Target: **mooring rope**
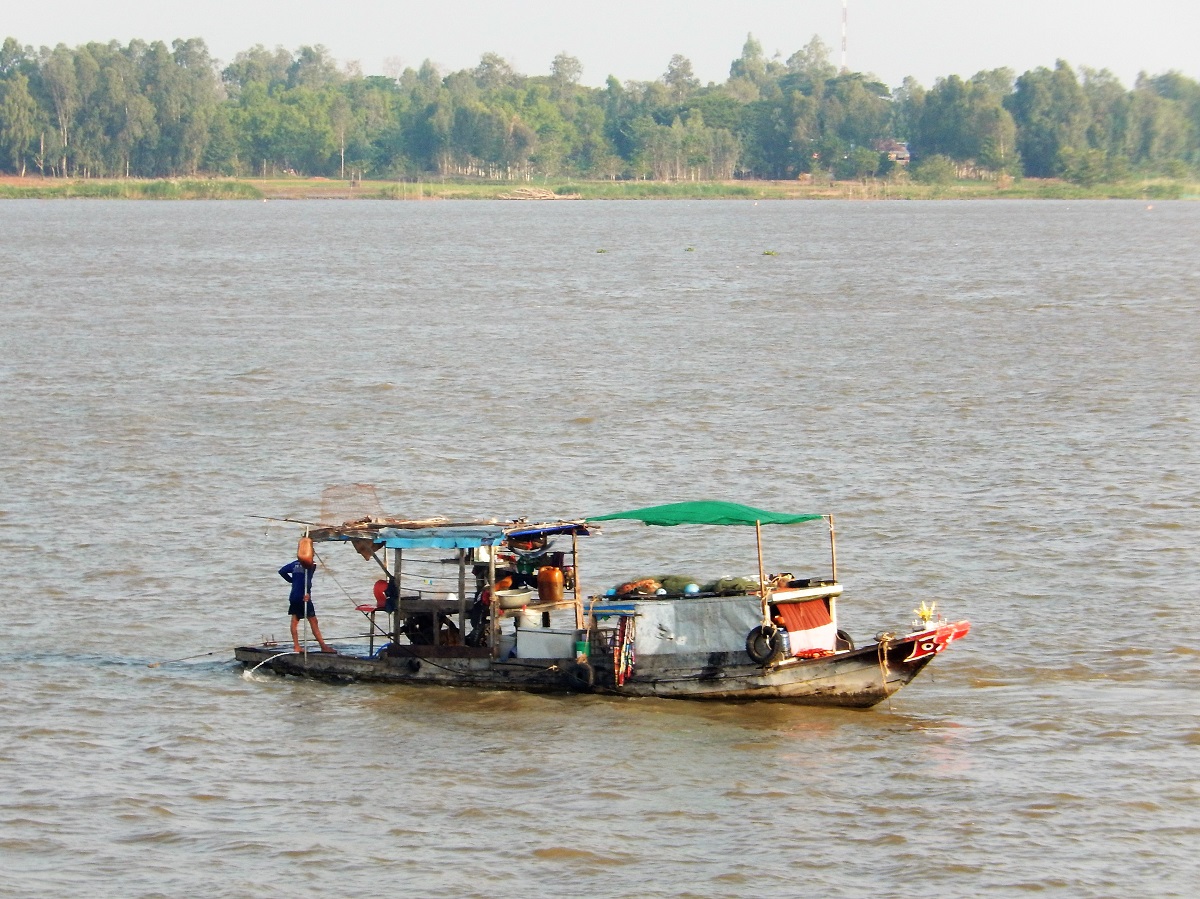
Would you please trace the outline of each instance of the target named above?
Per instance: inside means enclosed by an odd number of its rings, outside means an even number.
[[[887,653],[891,641],[895,635],[891,632],[884,632],[876,635],[877,643],[877,653],[881,675],[881,685],[885,696],[889,696],[887,688],[887,676],[890,670],[887,660]]]

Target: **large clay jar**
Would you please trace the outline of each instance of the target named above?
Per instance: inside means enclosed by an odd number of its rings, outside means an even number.
[[[539,601],[545,603],[557,603],[562,601],[564,590],[564,580],[562,568],[550,566],[545,566],[539,569],[537,577]]]

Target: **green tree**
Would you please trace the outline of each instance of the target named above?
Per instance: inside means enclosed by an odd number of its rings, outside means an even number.
[[[761,99],[745,105],[738,133],[744,151],[740,166],[743,174],[752,177],[787,177],[794,158],[794,146],[792,140],[794,121],[783,104]]]
[[[672,101],[680,105],[691,96],[700,86],[699,80],[695,77],[691,61],[680,54],[676,54],[672,57],[662,78],[663,83],[668,87]]]
[[[79,99],[80,103],[72,124],[73,166],[76,174],[85,177],[101,176],[109,173],[105,164],[105,139],[103,117],[104,98],[101,93],[101,61],[106,62],[112,48],[97,44],[89,44],[73,50]]]
[[[287,88],[302,87],[317,90],[336,85],[343,80],[335,61],[323,45],[318,44],[313,46],[302,46],[297,52],[287,72]]]
[[[52,50],[42,49],[39,70],[43,89],[48,97],[57,131],[58,174],[63,177],[68,176],[68,159],[75,116],[81,101],[75,70],[74,55],[65,44],[60,43]]]
[[[923,86],[910,76],[904,79],[900,87],[893,92],[893,105],[892,128],[893,133],[899,140],[911,142],[918,136],[921,118],[924,113],[927,92]]]
[[[472,73],[481,90],[495,90],[514,83],[516,79],[516,74],[510,63],[498,54],[491,52],[483,54],[479,63]]]
[[[158,128],[153,105],[146,96],[138,68],[146,45],[132,41],[126,49],[110,44],[111,53],[104,55],[100,72],[100,86],[95,103],[101,118],[106,147],[104,155],[109,173],[129,176],[135,173],[142,174],[141,167],[149,149],[158,142]]]
[[[33,55],[32,48],[22,47],[16,39],[11,37],[6,37],[0,47],[0,79],[5,78],[16,72],[21,72],[28,77],[28,70],[36,65]]]
[[[282,48],[278,48],[274,51],[268,51],[260,44],[248,50],[239,52],[234,59],[222,72],[222,80],[230,96],[236,99],[245,88],[252,84],[262,85],[269,92],[286,88],[295,60],[291,53]]]
[[[21,178],[25,175],[28,154],[37,136],[38,107],[29,90],[29,80],[22,72],[10,70],[6,78],[0,81],[0,146],[13,169]]]
[[[576,57],[571,56],[564,51],[555,56],[551,66],[551,78],[559,92],[564,92],[579,83],[583,69],[582,65]]]
[[[913,179],[919,183],[941,185],[952,183],[957,178],[957,169],[953,161],[949,157],[939,154],[934,154],[914,163],[911,170]]]
[[[280,94],[279,119],[273,136],[271,157],[288,170],[307,175],[331,174],[331,161],[338,144],[329,115],[329,93],[300,85]]]
[[[254,81],[248,83],[241,89],[236,105],[230,113],[230,118],[238,143],[238,157],[246,163],[252,171],[264,174],[268,164],[274,162],[274,136],[279,124],[281,113],[281,105],[276,97],[272,97],[265,82]]]
[[[1062,151],[1059,166],[1063,178],[1074,183],[1087,186],[1098,184],[1108,177],[1108,163],[1104,152],[1098,149],[1081,149],[1067,148]]]
[[[243,169],[244,162],[239,155],[238,137],[233,124],[235,113],[234,107],[227,103],[218,106],[209,125],[209,133],[201,165],[205,171],[238,177],[244,174],[252,174],[248,169]]]
[[[1175,71],[1153,77],[1139,77],[1137,87],[1148,89],[1165,99],[1175,103],[1186,124],[1188,134],[1187,141],[1188,146],[1180,160],[1200,169],[1200,82],[1186,77]]]
[[[1136,165],[1154,172],[1164,172],[1171,161],[1184,158],[1188,151],[1190,131],[1189,124],[1178,103],[1162,97],[1143,82],[1131,93],[1128,117],[1129,121],[1126,138],[1127,154]]]
[[[198,171],[208,138],[211,123],[220,100],[219,84],[214,63],[204,42],[199,39],[175,40],[172,44],[172,59],[178,71],[184,100],[178,125],[178,147],[174,156],[175,171],[194,174]]]
[[[822,101],[823,132],[851,145],[868,147],[888,133],[891,114],[891,101],[889,89],[880,82],[872,81],[857,73],[846,73],[836,77],[828,85]]]
[[[1011,70],[999,69],[979,73],[966,82],[954,75],[938,81],[924,97],[918,117],[909,128],[910,148],[916,158],[937,154],[946,156],[959,163],[980,166],[992,171],[1011,171],[1016,165],[1016,127],[1011,115],[1003,105],[1013,82]]]
[[[786,66],[789,73],[802,76],[812,88],[816,89],[837,75],[837,68],[831,61],[829,47],[815,34],[807,45],[787,59]]]
[[[1059,59],[1053,71],[1042,67],[1024,74],[1016,80],[1015,90],[1007,99],[1006,105],[1013,117],[1017,128],[1017,146],[1027,174],[1034,177],[1049,177],[1059,174],[1063,150],[1087,148],[1087,130],[1091,117],[1087,97],[1070,66]]]
[[[344,94],[334,93],[328,105],[328,115],[331,128],[336,137],[339,160],[339,178],[345,179],[345,172],[346,151],[348,132],[352,137],[352,130],[354,122],[353,113],[349,101]]]
[[[926,94],[921,114],[910,140],[910,149],[917,158],[939,154],[954,159],[968,159],[972,152],[963,146],[964,134],[964,123],[968,115],[965,84],[959,76],[952,75],[947,78],[937,80],[931,90]]]
[[[1088,101],[1088,105],[1091,115],[1087,130],[1087,142],[1089,147],[1100,150],[1109,158],[1120,156],[1125,157],[1126,151],[1125,140],[1128,124],[1130,99],[1128,92],[1110,71],[1081,68],[1081,84]]]
[[[881,165],[881,154],[867,147],[857,147],[842,156],[834,167],[834,176],[840,180],[861,180],[872,177],[878,173]]]
[[[743,79],[755,85],[760,85],[766,80],[767,72],[767,63],[761,43],[751,34],[747,34],[747,39],[743,46],[741,56],[731,64],[730,73],[730,79]]]
[[[973,110],[972,125],[978,140],[978,151],[975,158],[982,167],[997,173],[1016,174],[1020,166],[1020,158],[1016,151],[1017,141],[1016,125],[1010,113],[999,103],[978,106]]]

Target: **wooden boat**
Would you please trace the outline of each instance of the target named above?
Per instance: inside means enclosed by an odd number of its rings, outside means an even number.
[[[635,589],[589,606],[590,617],[615,627],[615,636],[601,643],[614,645],[611,665],[606,658],[596,664],[597,679],[626,695],[729,700],[775,699],[810,705],[871,707],[909,683],[938,654],[969,631],[969,622],[935,620],[936,608],[922,604],[915,627],[907,634],[880,633],[870,644],[856,648],[852,639],[839,627],[837,601],[844,589],[837,579],[835,531],[833,515],[775,513],[733,503],[686,502],[597,516],[589,522],[630,519],[654,526],[705,525],[755,527],[758,550],[758,577],[751,583],[716,584],[678,594],[657,587],[650,596]],[[812,521],[826,521],[830,533],[830,578],[796,578],[790,574],[767,576],[763,568],[762,525],[800,525]]]
[[[577,577],[580,538],[597,529],[581,520],[543,523],[374,518],[306,530],[306,537],[318,546],[344,543],[382,571],[372,602],[357,605],[370,629],[351,648],[340,644],[336,654],[301,651],[269,643],[235,648],[235,658],[249,668],[324,679],[558,691],[580,689],[576,659],[582,655],[575,645],[586,632]],[[539,593],[536,587],[538,568],[558,571],[558,593],[550,586]],[[570,550],[557,551],[555,539],[570,538]]]
[[[835,536],[833,515],[787,515],[730,503],[690,502],[549,523],[440,522],[374,519],[310,531],[314,543],[349,542],[364,559],[379,564],[389,584],[405,584],[405,565],[444,565],[458,589],[448,592],[376,589],[382,604],[359,606],[371,625],[365,645],[331,654],[293,651],[273,645],[239,646],[234,656],[247,667],[325,679],[737,701],[772,700],[814,705],[871,707],[906,685],[951,643],[969,633],[968,621],[946,622],[923,602],[910,633],[883,633],[859,648],[839,626]],[[648,578],[627,582],[603,595],[581,596],[579,584],[579,538],[598,532],[600,522],[627,518],[656,526],[697,525],[754,526],[758,540],[758,576],[703,584]],[[797,578],[789,574],[766,576],[762,560],[762,525],[797,525],[819,520],[827,523],[830,536],[830,578]],[[554,539],[570,537],[570,551],[554,552]],[[475,600],[467,602],[469,576]]]

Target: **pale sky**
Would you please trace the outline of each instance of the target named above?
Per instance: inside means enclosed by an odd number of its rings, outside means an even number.
[[[365,74],[383,74],[430,59],[446,72],[475,66],[484,52],[498,53],[526,75],[548,74],[553,57],[564,51],[582,61],[584,84],[600,86],[611,73],[622,81],[660,78],[674,53],[688,58],[701,82],[723,81],[751,32],[769,57],[778,52],[784,60],[818,34],[830,48],[833,63],[842,63],[842,0],[605,0],[584,4],[531,0],[509,3],[474,0],[359,0],[264,2],[257,0],[155,0],[58,0],[50,5],[7,0],[0,22],[2,34],[34,47],[97,42],[202,37],[215,58],[224,62],[256,44],[293,50],[307,44],[323,44],[341,64],[357,60]],[[847,66],[852,70],[870,72],[894,88],[909,74],[928,87],[937,77],[1007,66],[1019,73],[1063,59],[1075,67],[1108,68],[1129,88],[1140,70],[1156,75],[1174,69],[1200,81],[1200,0],[1006,0],[1000,3],[950,2],[946,0],[848,0]]]

